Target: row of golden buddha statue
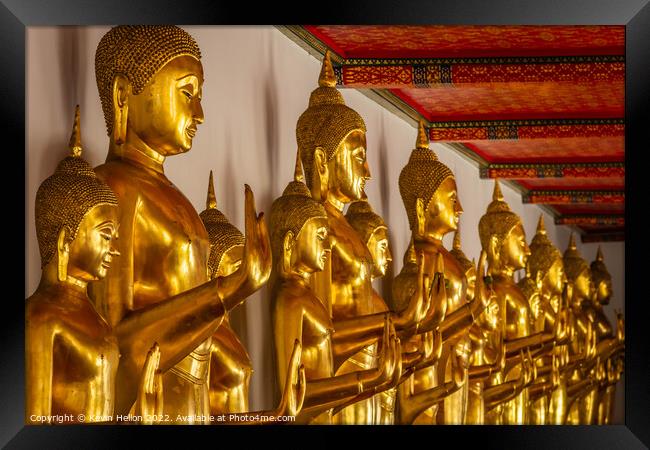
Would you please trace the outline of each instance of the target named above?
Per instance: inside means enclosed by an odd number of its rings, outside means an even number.
[[[612,295],[611,280],[600,251],[591,266],[578,253],[573,236],[564,255],[550,242],[541,219],[529,249],[520,218],[507,206],[495,181],[493,200],[478,224],[482,251],[477,265],[462,253],[459,229],[460,205],[453,173],[430,149],[424,126],[420,124],[415,148],[398,179],[412,235],[402,269],[393,282],[392,296],[385,299],[372,287],[372,280],[384,276],[391,261],[386,222],[372,210],[363,191],[370,174],[366,158],[365,121],[345,104],[326,53],[318,84],[297,124],[297,152],[294,178],[271,207],[268,231],[263,215],[257,214],[252,191],[245,187],[245,230],[243,234],[218,210],[211,172],[206,209],[200,214],[164,173],[164,158],[188,151],[203,116],[201,105],[203,74],[199,48],[190,34],[174,26],[122,26],[113,28],[101,40],[96,51],[96,78],[110,142],[107,162],[94,169],[83,159],[78,108],[68,155],[41,185],[36,196],[36,227],[42,265],[41,283],[26,303],[26,421],[34,424],[67,414],[76,422],[120,421],[119,417],[139,417],[140,423],[213,423],[214,416],[227,413],[230,423],[260,423],[260,417],[294,416],[297,423],[336,424],[606,424],[612,421],[616,383],[622,374],[624,342],[622,315],[615,331],[602,311]],[[269,411],[249,411],[250,357],[229,323],[228,313],[268,281],[270,286],[274,352],[279,396],[278,406]],[[443,236],[456,232],[451,252],[442,246]],[[516,284],[514,274],[524,268],[527,275]]]

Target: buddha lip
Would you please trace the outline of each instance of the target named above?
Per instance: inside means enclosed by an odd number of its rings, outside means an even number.
[[[195,136],[197,129],[193,127],[188,127],[186,130],[187,134],[191,137],[193,138]]]

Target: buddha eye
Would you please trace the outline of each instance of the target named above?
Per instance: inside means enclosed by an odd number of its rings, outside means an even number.
[[[186,96],[188,100],[191,100],[194,96],[190,92],[186,90],[182,90],[182,93]]]

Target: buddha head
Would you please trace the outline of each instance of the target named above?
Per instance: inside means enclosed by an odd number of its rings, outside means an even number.
[[[96,51],[95,60],[96,79],[108,134],[111,139],[111,150],[119,154],[122,150],[120,146],[125,143],[156,160],[162,162],[166,156],[187,152],[191,147],[198,125],[203,122],[204,117],[201,105],[203,79],[203,70],[200,60],[200,51],[194,39],[187,32],[176,26],[141,26],[115,26],[101,38]]]
[[[329,233],[327,215],[322,204],[314,200],[303,180],[299,156],[297,155],[294,180],[288,184],[282,195],[274,201],[271,207],[270,220],[272,253],[275,266],[278,270],[281,277],[287,277],[291,275],[298,275],[303,277],[314,272],[323,270],[330,250],[328,234]]]
[[[362,117],[355,111],[345,105],[342,95],[336,88],[336,78],[331,64],[329,51],[326,51],[319,79],[319,86],[311,94],[308,108],[303,112],[297,123],[296,134],[298,147],[305,173],[306,183],[313,197],[319,201],[324,201],[329,198],[341,204],[365,198],[365,182],[371,177],[366,157],[366,128]]]
[[[408,162],[399,174],[399,188],[412,232],[419,238],[441,240],[444,235],[457,229],[459,217],[463,211],[458,199],[456,185],[453,173],[447,166],[438,160],[437,156],[429,147],[429,141],[426,134],[424,124],[420,122],[416,144],[416,148],[412,151]]]
[[[504,271],[511,271],[524,268],[531,251],[526,242],[525,232],[520,219],[518,215],[511,211],[501,192],[498,180],[496,180],[493,195],[493,201],[488,205],[486,213],[482,216],[479,222],[479,234],[482,247],[487,256],[489,270],[493,273]]]
[[[225,277],[235,272],[241,264],[243,256],[244,242],[244,236],[235,226],[231,224],[222,212],[217,209],[217,205],[213,181],[213,173],[210,171],[206,208],[200,215],[208,233],[210,244],[210,254],[208,262],[209,275],[211,279],[217,277]]]
[[[113,257],[120,255],[113,247],[113,240],[117,235],[119,213],[117,199],[110,187],[98,178],[92,168],[81,156],[82,151],[80,132],[79,109],[77,105],[74,124],[69,146],[71,154],[59,163],[54,173],[41,184],[36,194],[35,211],[36,232],[41,256],[41,266],[45,272],[49,268],[55,273],[59,282],[79,281],[85,283],[102,279],[106,276]]]
[[[346,216],[348,222],[361,238],[368,248],[373,258],[373,278],[385,276],[389,265],[392,261],[392,256],[389,247],[387,226],[381,217],[373,211],[371,206],[366,200],[353,202],[349,205]]]
[[[608,305],[612,295],[612,279],[604,263],[604,259],[600,245],[597,251],[596,259],[592,262],[590,266],[594,287],[596,291],[596,301],[602,305]]]
[[[575,304],[579,304],[584,300],[588,300],[592,298],[593,292],[593,284],[591,276],[591,270],[588,263],[581,256],[577,249],[573,232],[570,237],[569,244],[563,256],[563,261],[568,282],[572,285],[572,297]]]
[[[539,276],[541,280],[541,289],[557,299],[561,295],[566,278],[562,256],[559,250],[552,244],[547,235],[544,224],[543,216],[540,214],[537,231],[530,245],[530,255],[528,262],[531,278],[535,278]],[[557,310],[554,304],[554,310]]]
[[[467,279],[467,298],[470,300],[474,298],[477,274],[475,262],[469,260],[462,250],[461,247],[460,224],[455,232],[452,248],[450,252],[457,260],[460,264]]]

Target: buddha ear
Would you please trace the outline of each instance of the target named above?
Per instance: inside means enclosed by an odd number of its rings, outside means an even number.
[[[117,74],[113,81],[112,96],[113,94],[113,139],[116,145],[119,145],[125,142],[126,136],[128,113],[128,94],[130,93],[131,87],[127,78],[121,74]]]
[[[423,199],[418,197],[415,202],[416,222],[416,228],[418,236],[424,236],[425,214],[425,210],[426,210]]]
[[[290,273],[291,269],[291,261],[293,250],[295,246],[294,233],[288,230],[283,239],[282,256],[281,262],[282,266],[282,271],[286,274]]]
[[[65,281],[67,277],[67,270],[69,258],[69,236],[72,234],[67,226],[63,226],[60,230],[57,237],[57,251],[56,255],[57,271],[57,279],[61,282]]]
[[[489,247],[488,254],[492,256],[493,261],[496,263],[500,258],[500,253],[498,236],[494,235],[490,235],[489,243]]]
[[[312,187],[312,196],[316,201],[324,202],[327,195],[329,179],[329,169],[327,163],[327,158],[324,149],[321,147],[316,147],[313,154]]]

